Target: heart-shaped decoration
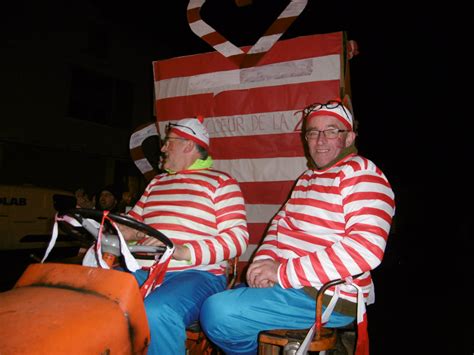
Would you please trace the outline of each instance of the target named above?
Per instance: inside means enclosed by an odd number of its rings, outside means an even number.
[[[187,17],[191,30],[210,45],[217,51],[241,68],[247,68],[256,65],[273,46],[294,21],[301,13],[307,5],[308,0],[291,0],[287,6],[257,42],[245,52],[224,37],[213,28],[203,21],[200,15],[201,8],[207,0],[190,0],[187,9]]]

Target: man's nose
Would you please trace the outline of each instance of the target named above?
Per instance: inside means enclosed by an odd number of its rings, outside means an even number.
[[[317,144],[324,143],[326,142],[326,138],[324,133],[323,131],[319,131],[318,134],[317,139],[316,137],[316,142]]]

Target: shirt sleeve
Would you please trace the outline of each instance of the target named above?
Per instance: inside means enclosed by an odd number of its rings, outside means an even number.
[[[279,269],[279,278],[281,286],[285,288],[300,288],[304,286],[318,287],[328,281],[370,271],[381,263],[395,210],[394,194],[385,176],[379,170],[373,169],[371,170],[359,170],[341,179],[339,186],[345,223],[344,230],[339,241],[304,256],[283,260]]]
[[[225,260],[240,256],[246,251],[249,241],[249,235],[247,227],[246,212],[243,196],[240,187],[235,179],[229,178],[221,182],[215,192],[214,199],[216,223],[217,234],[204,239],[192,241],[185,244],[191,250],[191,258],[190,263],[194,265],[200,265],[202,260],[208,260],[209,264],[213,264]]]

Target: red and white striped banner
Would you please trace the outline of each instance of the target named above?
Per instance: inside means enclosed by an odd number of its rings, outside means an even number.
[[[243,263],[248,260],[260,241],[268,223],[286,199],[296,178],[308,167],[300,134],[295,129],[301,117],[300,110],[316,101],[323,102],[338,97],[344,97],[344,67],[346,60],[343,56],[345,43],[343,31],[329,34],[305,36],[276,42],[255,66],[239,68],[236,62],[218,52],[198,54],[153,62],[157,119],[160,132],[164,132],[164,126],[171,121],[203,115],[205,119],[204,123],[210,134],[210,152],[215,162],[214,168],[229,173],[239,181],[246,203],[250,235],[250,247],[240,259]],[[242,52],[247,53],[250,47],[241,47]]]

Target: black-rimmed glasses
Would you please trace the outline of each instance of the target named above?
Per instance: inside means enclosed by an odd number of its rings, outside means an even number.
[[[318,139],[321,133],[323,133],[325,138],[330,139],[334,139],[338,137],[339,133],[346,132],[348,132],[348,130],[344,130],[336,128],[329,128],[331,129],[321,130],[311,129],[306,131],[305,134],[305,139],[308,140],[314,140]]]

